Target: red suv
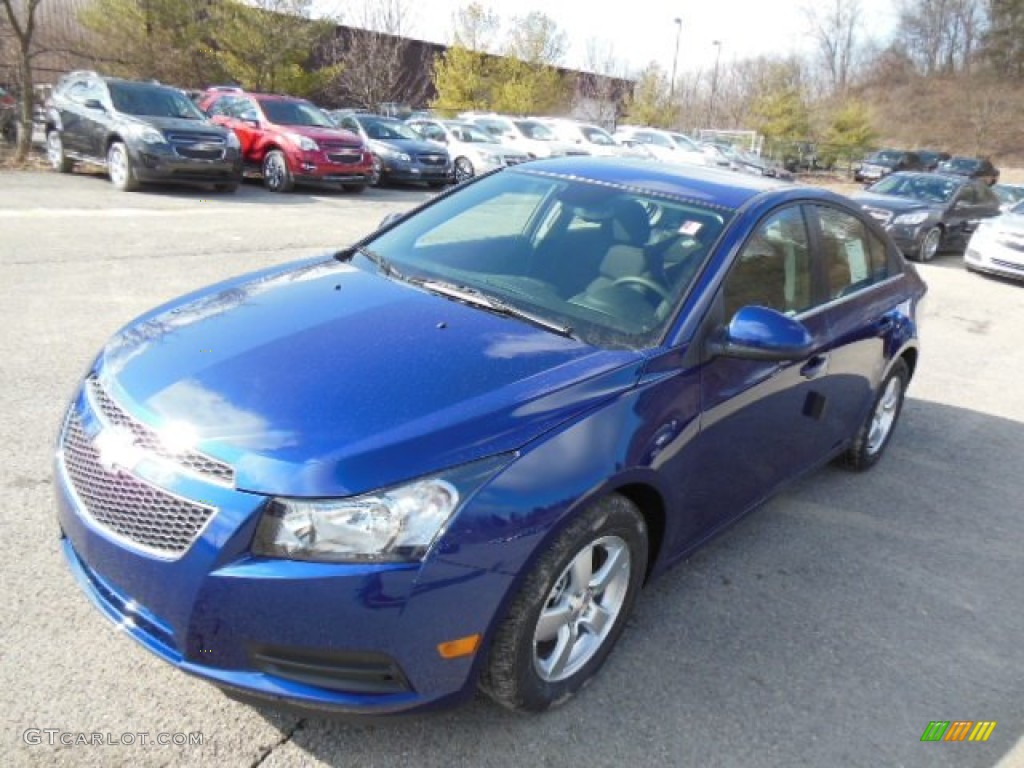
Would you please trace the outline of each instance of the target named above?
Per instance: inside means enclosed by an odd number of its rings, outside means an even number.
[[[232,129],[239,139],[246,165],[260,169],[267,190],[286,193],[297,183],[324,184],[339,184],[348,191],[362,192],[373,174],[373,156],[359,137],[348,131],[337,129],[325,113],[308,101],[288,96],[245,92],[238,88],[215,87],[206,91],[198,100],[198,106],[209,115],[212,122]]]

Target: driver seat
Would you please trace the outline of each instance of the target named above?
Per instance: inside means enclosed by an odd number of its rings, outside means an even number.
[[[631,276],[642,277],[664,286],[664,275],[652,266],[652,259],[646,247],[650,236],[650,225],[647,212],[640,203],[634,200],[624,199],[615,203],[612,216],[607,226],[610,232],[611,241],[598,267],[598,275],[585,289],[584,293],[592,293],[611,286],[618,280]]]

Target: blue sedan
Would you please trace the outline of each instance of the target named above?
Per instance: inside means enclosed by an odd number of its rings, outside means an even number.
[[[63,421],[56,458],[57,494],[64,555],[83,590],[107,617],[159,657],[244,699],[352,713],[383,714],[450,704],[469,698],[478,687],[509,708],[538,711],[564,701],[598,671],[622,633],[641,588],[788,483],[833,459],[859,471],[876,464],[892,437],[918,358],[918,310],[926,287],[883,230],[860,207],[833,193],[710,169],[686,169],[630,160],[567,158],[536,162],[488,174],[384,224],[362,242],[327,257],[270,269],[198,291],[143,315],[113,337],[92,363]]]

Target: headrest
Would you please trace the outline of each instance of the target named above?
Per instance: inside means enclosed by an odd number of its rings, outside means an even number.
[[[645,251],[641,248],[624,245],[616,245],[609,248],[600,266],[601,275],[612,280],[616,280],[628,276],[638,276],[643,275],[648,271]]]

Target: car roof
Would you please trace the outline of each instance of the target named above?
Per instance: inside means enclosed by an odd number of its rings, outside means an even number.
[[[831,197],[823,191],[811,187],[799,188],[790,183],[758,176],[738,174],[732,171],[696,166],[671,165],[643,159],[573,156],[561,158],[534,161],[516,168],[514,172],[535,173],[587,180],[601,184],[635,188],[644,191],[700,202],[710,207],[738,208],[751,199],[765,192],[773,190],[802,189],[813,196],[820,191],[822,197]]]

